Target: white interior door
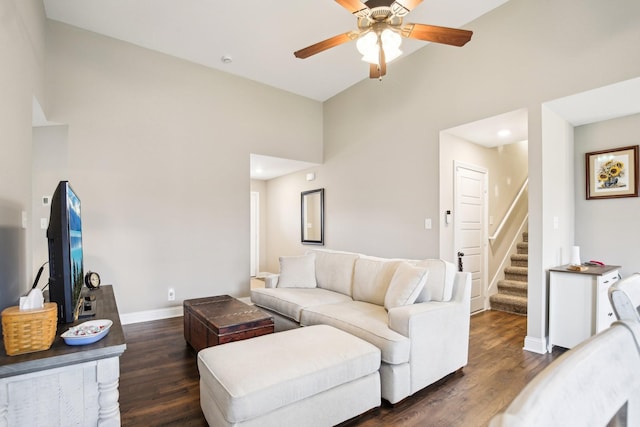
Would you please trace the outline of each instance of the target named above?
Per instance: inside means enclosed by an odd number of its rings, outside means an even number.
[[[482,310],[486,307],[485,303],[487,283],[487,228],[486,224],[487,210],[487,183],[488,171],[484,168],[455,161],[454,165],[455,171],[454,196],[455,200],[453,217],[454,223],[454,239],[455,259],[458,259],[458,252],[462,252],[463,271],[472,273],[471,312]]]
[[[257,274],[259,269],[259,192],[251,192],[250,195],[250,276],[254,278]]]

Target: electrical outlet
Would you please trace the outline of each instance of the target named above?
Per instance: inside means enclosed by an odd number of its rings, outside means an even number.
[[[168,291],[168,301],[174,301],[175,299],[175,290],[172,288],[171,287]]]

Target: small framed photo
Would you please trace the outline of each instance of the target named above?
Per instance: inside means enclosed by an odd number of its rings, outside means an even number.
[[[638,197],[638,145],[593,152],[585,153],[586,171],[586,199],[598,199],[632,197]]]

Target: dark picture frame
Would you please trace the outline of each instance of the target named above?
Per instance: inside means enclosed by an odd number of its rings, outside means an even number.
[[[301,192],[301,244],[324,245],[324,189],[319,189]]]
[[[638,197],[638,152],[639,146],[637,145],[585,153],[586,177],[586,199],[604,199],[634,197]]]

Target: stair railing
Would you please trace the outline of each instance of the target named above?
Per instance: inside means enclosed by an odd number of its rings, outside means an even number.
[[[492,236],[489,237],[489,240],[492,241],[496,240],[502,229],[509,218],[514,209],[521,197],[524,193],[528,186],[528,176],[523,183],[520,189],[505,215]]]

